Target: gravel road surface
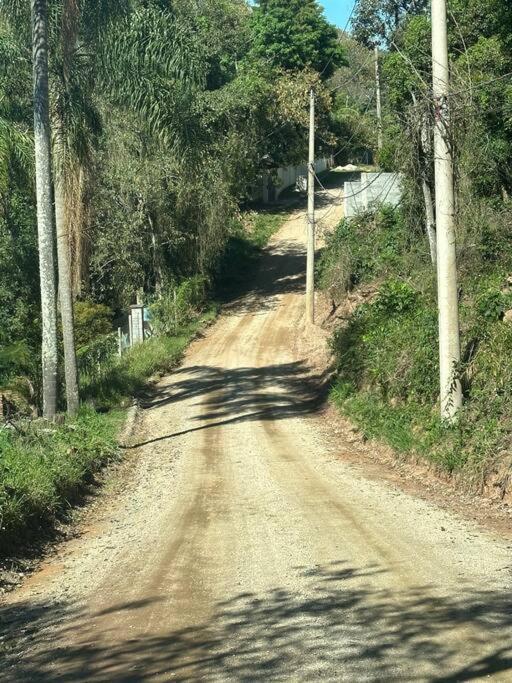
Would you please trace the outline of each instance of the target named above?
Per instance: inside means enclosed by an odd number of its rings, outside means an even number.
[[[5,638],[16,637],[19,651],[5,663],[0,678],[7,681],[453,681],[512,680],[512,646],[511,551],[508,542],[488,534],[453,514],[385,483],[367,478],[362,467],[341,462],[336,453],[351,446],[327,435],[315,414],[321,402],[325,378],[312,368],[316,336],[304,328],[304,217],[297,210],[271,243],[249,292],[227,306],[219,321],[191,346],[183,366],[164,379],[144,405],[128,458],[130,462],[121,491],[107,498],[82,536],[69,543],[1,607]],[[322,210],[327,224],[334,224],[342,214],[339,199],[325,196]]]

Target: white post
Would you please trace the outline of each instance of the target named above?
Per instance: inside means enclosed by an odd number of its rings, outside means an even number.
[[[306,279],[306,319],[308,323],[313,324],[315,316],[314,287],[315,234],[315,196],[314,192],[315,184],[315,98],[314,89],[310,90],[310,119],[309,142],[308,185],[307,237],[307,256]]]
[[[449,134],[450,119],[448,98],[449,94],[449,69],[448,54],[446,0],[432,0],[432,39],[433,87],[435,114],[434,146],[435,170],[438,292],[440,372],[440,398],[441,418],[453,423],[462,404],[462,393],[461,384],[455,373],[456,367],[460,361],[460,341],[455,234],[455,205],[453,175],[453,162]]]

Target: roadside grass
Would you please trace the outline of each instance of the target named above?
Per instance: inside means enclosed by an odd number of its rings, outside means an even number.
[[[330,342],[338,370],[331,392],[332,402],[357,424],[366,437],[384,440],[400,453],[417,455],[452,473],[459,472],[469,481],[481,483],[490,469],[497,470],[508,465],[512,451],[512,324],[504,319],[504,312],[512,308],[512,292],[508,281],[512,272],[509,226],[511,216],[489,214],[497,223],[487,233],[478,226],[487,241],[480,245],[474,232],[471,237],[472,253],[462,244],[460,262],[462,362],[458,371],[464,389],[465,401],[457,426],[448,426],[440,421],[438,405],[438,340],[435,274],[428,256],[428,245],[422,233],[411,233],[398,212],[386,210],[376,215],[367,215],[355,220],[343,221],[327,243],[318,270],[320,285],[339,305],[347,293],[362,284],[374,283],[377,292],[369,299],[363,299],[336,329]],[[481,259],[484,246],[492,257]]]
[[[82,377],[82,391],[83,405],[77,418],[73,420],[66,419],[63,424],[51,424],[42,420],[17,422],[16,429],[0,429],[0,556],[26,537],[35,529],[51,525],[59,514],[68,509],[79,492],[92,481],[96,472],[119,456],[117,437],[126,415],[126,407],[132,398],[146,387],[148,378],[169,371],[178,364],[186,347],[197,333],[216,316],[216,308],[212,304],[199,316],[182,326],[176,335],[155,337],[131,349],[120,358],[114,356],[94,378]]]
[[[88,483],[92,483],[94,473],[108,463],[118,458],[117,433],[124,419],[124,411],[118,409],[106,414],[99,414],[91,408],[84,407],[77,418],[60,425],[49,424],[41,420],[20,422],[17,430],[0,430],[0,505],[1,533],[0,555],[22,540],[32,526],[41,527],[52,523],[59,514],[67,510],[79,491]]]
[[[141,344],[130,349],[121,358],[115,357],[95,376],[82,378],[82,395],[84,402],[92,404],[98,411],[106,411],[126,403],[130,398],[142,391],[147,384],[147,379],[153,375],[166,373],[178,364],[189,343],[200,330],[215,319],[218,311],[217,306],[211,303],[200,315],[179,327],[175,334],[156,336]]]

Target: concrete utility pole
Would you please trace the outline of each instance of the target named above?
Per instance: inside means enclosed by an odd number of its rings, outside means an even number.
[[[440,396],[441,418],[453,423],[462,404],[462,393],[461,384],[455,373],[456,367],[460,361],[460,340],[458,298],[455,233],[455,207],[452,153],[449,136],[450,119],[449,106],[449,66],[448,57],[446,0],[432,0],[432,35],[433,89],[435,114],[434,144],[437,244],[440,374]]]
[[[309,142],[308,181],[308,200],[307,223],[307,257],[306,280],[306,318],[307,322],[313,324],[315,317],[314,284],[315,237],[315,131],[315,98],[314,89],[310,90],[310,119]]]
[[[382,117],[381,94],[380,69],[379,56],[379,49],[377,45],[374,47],[375,63],[376,95],[377,119],[378,147],[379,152],[383,146],[383,132]]]

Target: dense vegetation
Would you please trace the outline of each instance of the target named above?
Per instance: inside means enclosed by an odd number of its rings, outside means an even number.
[[[431,129],[433,112],[430,99],[430,19],[421,3],[406,3],[360,0],[355,23],[356,35],[369,45],[377,36],[389,46],[383,58],[385,121],[385,144],[379,159],[382,167],[406,173],[404,200],[397,211],[384,210],[342,223],[331,238],[320,265],[322,285],[339,305],[350,290],[352,306],[343,305],[348,318],[335,333],[331,343],[337,359],[338,376],[332,398],[359,424],[366,435],[384,438],[400,451],[421,454],[448,471],[463,471],[479,483],[491,469],[502,469],[506,481],[512,444],[512,365],[509,352],[512,347],[512,206],[509,202],[512,134],[510,118],[512,92],[507,75],[512,72],[511,14],[507,2],[472,0],[450,2],[449,30],[453,77],[453,141],[456,167],[457,229],[462,347],[462,362],[456,373],[462,380],[465,402],[458,424],[449,428],[438,416],[438,332],[435,270],[430,257],[422,182],[433,184],[432,151],[422,145],[422,128]],[[379,5],[379,22],[367,21],[369,9]]]
[[[288,3],[263,2],[251,12],[245,0],[149,2],[73,2],[49,0],[50,99],[56,177],[64,176],[65,216],[72,266],[72,284],[74,300],[105,304],[116,315],[142,291],[147,302],[188,278],[200,275],[211,287],[218,275],[228,241],[244,229],[240,208],[250,199],[263,171],[281,164],[304,161],[307,126],[307,92],[312,83],[328,76],[345,59],[334,29],[326,23],[316,2],[301,3],[299,12]],[[37,406],[40,400],[39,357],[40,313],[31,131],[30,19],[27,6],[4,2],[0,15],[0,197],[0,262],[0,387],[19,375],[29,377]],[[331,97],[319,84],[319,108],[323,145],[336,144]],[[279,37],[285,35],[286,52],[277,50]]]

